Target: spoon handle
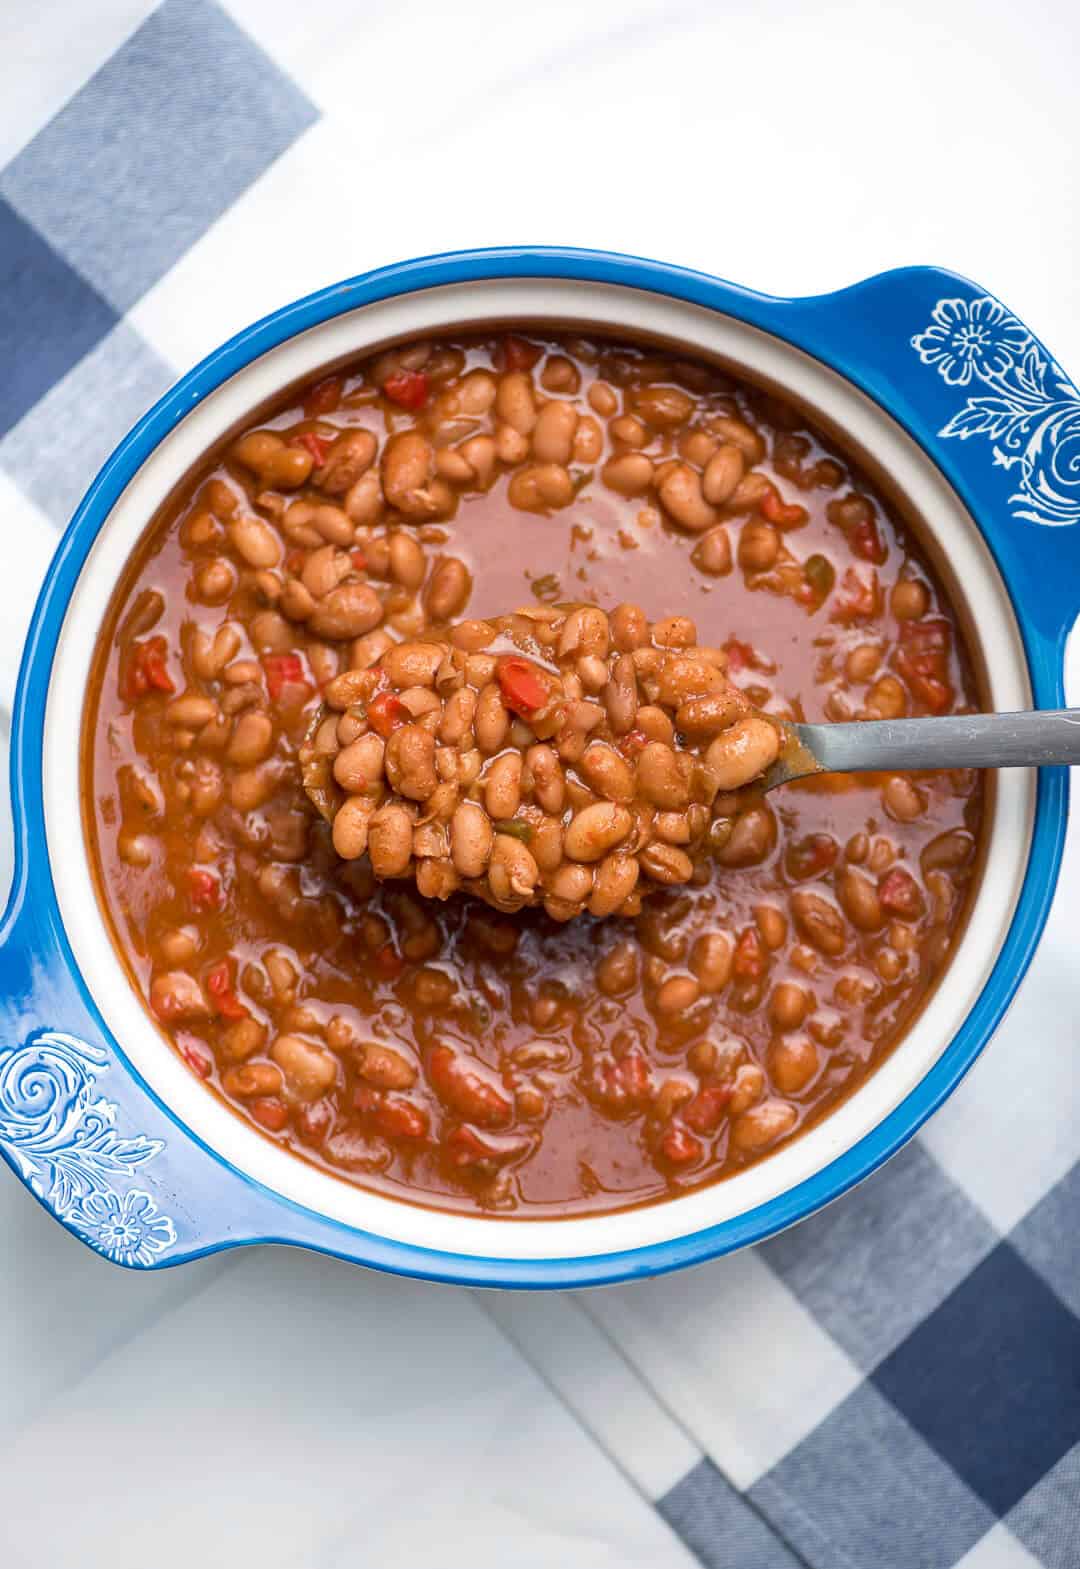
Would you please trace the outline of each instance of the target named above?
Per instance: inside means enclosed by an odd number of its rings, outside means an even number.
[[[825,772],[978,768],[1080,764],[1080,709],[978,714],[834,724],[799,724],[792,727]]]

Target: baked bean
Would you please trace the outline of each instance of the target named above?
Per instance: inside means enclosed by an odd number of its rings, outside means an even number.
[[[222,1076],[222,1087],[228,1095],[246,1099],[257,1096],[275,1095],[281,1092],[283,1084],[282,1070],[274,1064],[266,1062],[257,1062],[227,1069]]]
[[[388,648],[382,655],[380,663],[393,685],[399,689],[415,686],[432,686],[445,654],[442,644],[412,641]]]
[[[868,692],[865,705],[866,718],[881,720],[903,717],[907,709],[907,701],[903,686],[896,677],[886,674],[878,679]]]
[[[647,429],[640,419],[627,414],[612,420],[609,426],[609,433],[613,441],[635,449],[644,448],[648,443],[650,438]]]
[[[620,942],[608,951],[597,965],[596,974],[597,985],[603,994],[609,996],[623,995],[636,987],[638,976],[638,959],[635,945],[629,942]]]
[[[675,846],[657,843],[648,846],[639,855],[640,868],[649,878],[658,883],[671,885],[688,882],[693,874],[693,863],[685,851]]]
[[[270,1055],[284,1074],[288,1090],[300,1100],[313,1100],[326,1093],[336,1083],[339,1070],[337,1060],[324,1048],[291,1034],[282,1034],[271,1044]]]
[[[624,496],[635,497],[646,493],[653,482],[653,465],[650,459],[642,453],[627,452],[610,459],[603,467],[601,477],[605,485]]]
[[[659,483],[659,497],[669,515],[677,525],[691,533],[701,533],[715,526],[718,520],[717,510],[704,498],[701,478],[693,469],[684,464],[678,463],[672,466]]]
[[[567,469],[555,463],[539,463],[517,470],[511,478],[507,493],[511,505],[525,511],[542,512],[565,507],[573,500],[574,492],[573,482]]]
[[[769,1099],[750,1109],[732,1121],[731,1136],[732,1147],[741,1152],[757,1152],[772,1145],[794,1129],[797,1119],[797,1112],[793,1106],[781,1100]]]
[[[215,559],[199,566],[195,574],[194,585],[197,599],[204,604],[212,606],[221,604],[230,597],[236,584],[236,574],[231,565],[223,559]]]
[[[595,382],[589,387],[587,398],[591,408],[604,419],[610,418],[616,411],[618,407],[618,400],[611,388],[602,382]]]
[[[780,748],[780,736],[776,727],[760,716],[751,716],[738,719],[715,738],[706,754],[706,762],[720,790],[735,790],[765,772],[778,757]]]
[[[338,784],[351,793],[361,793],[379,784],[383,775],[386,744],[378,735],[366,734],[344,747],[338,754],[333,765],[334,776]]]
[[[377,453],[377,440],[369,430],[353,429],[341,432],[333,441],[318,472],[317,481],[320,488],[327,494],[344,495],[371,466]]]
[[[837,892],[840,903],[849,920],[861,931],[875,931],[881,926],[883,918],[879,899],[874,883],[863,874],[852,867],[847,867],[838,875]]]
[[[225,753],[227,761],[246,769],[263,760],[269,753],[273,744],[273,722],[265,712],[249,711],[238,718]]]
[[[527,847],[515,838],[499,832],[495,837],[488,868],[489,885],[497,901],[506,904],[519,904],[530,899],[539,878],[539,867]]]
[[[412,842],[412,818],[405,807],[391,802],[379,808],[370,819],[368,829],[368,852],[376,877],[390,878],[404,875],[410,863]]]
[[[745,469],[745,457],[738,445],[728,442],[717,448],[707,462],[702,477],[702,491],[707,502],[714,506],[723,506],[731,497],[744,475]]]
[[[610,618],[610,632],[615,648],[622,652],[631,652],[639,647],[645,642],[648,635],[648,623],[644,610],[636,604],[624,603],[617,605]]]
[[[384,503],[383,489],[380,474],[373,469],[359,477],[344,496],[344,510],[350,521],[359,526],[368,526],[375,523],[382,514]]]
[[[659,741],[650,741],[639,755],[637,770],[637,787],[644,799],[659,807],[671,810],[683,810],[689,803],[688,783],[679,767],[676,755],[671,746]]]
[[[859,684],[870,681],[876,673],[880,665],[882,654],[881,648],[873,644],[861,644],[850,651],[845,660],[845,673],[847,680],[855,684]]]
[[[775,905],[763,903],[755,906],[753,911],[756,927],[766,947],[772,952],[781,948],[786,940],[788,931],[788,924],[785,915]]]
[[[844,920],[839,910],[824,896],[811,890],[799,889],[793,892],[790,900],[792,913],[797,929],[804,940],[821,953],[836,958],[845,951],[848,943],[848,936]]]
[[[485,804],[489,816],[496,820],[513,818],[520,805],[523,763],[521,755],[516,752],[509,752],[498,757],[490,764],[485,777]]]
[[[425,606],[429,617],[436,622],[445,621],[460,614],[467,602],[472,589],[472,577],[464,563],[456,557],[445,557],[437,563],[430,577],[425,593]]]
[[[419,724],[406,724],[394,730],[386,741],[384,762],[387,778],[392,788],[409,800],[424,801],[434,793],[437,781],[434,764],[435,748],[434,737]]]
[[[632,393],[632,401],[635,413],[648,425],[660,431],[670,431],[685,423],[693,411],[694,403],[690,395],[678,388],[662,386],[647,386]]]
[[[494,834],[491,821],[480,807],[470,802],[464,802],[456,809],[451,820],[451,854],[456,869],[464,878],[480,878],[486,869],[492,849]]]
[[[474,721],[474,728],[478,747],[481,752],[491,756],[505,745],[509,729],[509,714],[504,706],[499,688],[494,683],[483,686],[478,696]]]
[[[375,592],[369,585],[357,583],[344,583],[334,589],[315,606],[309,621],[310,628],[317,636],[334,640],[354,639],[374,628],[383,619],[383,605]]]
[[[564,466],[570,462],[573,451],[574,438],[578,422],[578,413],[572,404],[554,399],[544,405],[536,419],[532,432],[532,451],[538,462]]]
[[[890,607],[895,618],[900,621],[907,620],[917,620],[924,616],[929,606],[930,597],[926,586],[916,578],[900,579],[894,587],[890,599]]]
[[[537,745],[527,749],[526,762],[532,781],[532,790],[539,805],[548,813],[558,814],[563,810],[565,795],[565,779],[561,763],[553,749],[546,745]]]
[[[597,869],[588,905],[589,913],[598,919],[613,914],[621,908],[633,893],[638,881],[639,867],[637,860],[631,855],[616,853],[605,857]]]
[[[730,867],[743,867],[758,864],[766,858],[775,847],[777,835],[776,820],[770,808],[765,803],[750,808],[736,817],[730,836],[716,854],[720,864]]]
[[[575,815],[565,833],[564,851],[573,861],[586,862],[597,861],[627,837],[632,826],[631,814],[616,803],[604,802],[588,806]]]
[[[369,826],[375,807],[373,802],[360,796],[353,796],[344,802],[334,817],[332,833],[334,849],[343,860],[353,860],[364,854],[367,847]]]
[[[710,576],[723,576],[731,571],[733,562],[732,550],[728,532],[724,524],[718,524],[705,532],[693,551],[691,559],[700,570]]]
[[[426,571],[426,559],[422,548],[412,536],[398,529],[390,535],[389,544],[391,576],[407,588],[415,590],[422,584]]]
[[[747,571],[766,571],[775,564],[779,556],[780,542],[778,530],[770,523],[753,519],[744,524],[739,536],[738,551],[738,560],[740,567]]]
[[[913,822],[926,811],[927,803],[926,797],[912,781],[903,774],[889,776],[882,789],[882,803],[889,816],[900,822]]]
[[[780,982],[773,989],[769,999],[769,1012],[771,1021],[779,1031],[799,1029],[813,1007],[813,996],[797,982]]]
[[[655,1001],[656,1011],[663,1015],[674,1015],[683,1014],[696,1003],[701,994],[701,986],[695,977],[680,975],[665,980],[659,989]]]

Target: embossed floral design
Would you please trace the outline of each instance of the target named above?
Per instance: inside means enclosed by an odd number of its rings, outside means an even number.
[[[924,364],[933,365],[950,385],[968,385],[974,376],[987,379],[1006,371],[1015,359],[1021,356],[1030,342],[1030,337],[1020,322],[997,301],[988,297],[973,300],[955,299],[939,301],[933,310],[931,325],[911,340]]]
[[[140,1134],[126,1137],[116,1130],[117,1105],[96,1096],[96,1080],[110,1066],[104,1050],[59,1031],[41,1031],[18,1046],[0,1048],[0,1147],[48,1206],[99,1251],[119,1262],[148,1267],[177,1240],[172,1220],[160,1213],[152,1196],[141,1190],[117,1191],[117,1179],[130,1176],[161,1152],[163,1143]]]
[[[994,464],[1015,471],[1019,485],[1008,500],[1015,516],[1039,523],[1059,525],[1080,523],[1080,393],[1055,363],[1046,359],[1026,329],[998,302],[986,296],[972,300],[944,299],[934,307],[931,324],[910,340],[923,363],[934,367],[950,386],[969,386],[974,379],[987,389],[986,393],[970,397],[939,431],[941,437],[967,440],[978,435],[991,440]]]
[[[74,1227],[96,1248],[118,1262],[148,1267],[156,1262],[156,1256],[174,1243],[177,1238],[172,1221],[158,1211],[156,1204],[147,1192],[133,1189],[122,1195],[110,1190],[91,1193],[69,1217]]]

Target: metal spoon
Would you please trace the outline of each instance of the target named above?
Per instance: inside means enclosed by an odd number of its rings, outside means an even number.
[[[777,761],[765,772],[764,790],[816,773],[1020,767],[1080,764],[1080,713],[1080,709],[961,715],[847,723],[785,724],[788,737]]]

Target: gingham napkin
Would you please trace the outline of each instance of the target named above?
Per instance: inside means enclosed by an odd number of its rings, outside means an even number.
[[[691,1274],[577,1297],[479,1297],[369,1276],[322,1259],[262,1252],[139,1280],[101,1263],[53,1226],[5,1172],[0,1187],[7,1266],[0,1294],[0,1543],[5,1566],[411,1564],[705,1564],[739,1569],[1078,1569],[1080,1558],[1080,1086],[1075,930],[1080,907],[1080,851],[1074,829],[1057,911],[1018,1004],[968,1082],[916,1142],[863,1187],[790,1234]],[[1000,256],[970,260],[990,286],[1067,300],[1077,198],[1056,179],[1072,143],[1073,8],[967,5],[969,27],[940,37],[935,7],[914,7],[903,28],[875,33],[863,7],[843,16],[774,3],[749,10],[659,4],[444,7],[260,0],[6,2],[0,24],[7,80],[0,110],[0,697],[9,704],[28,611],[60,530],[101,459],[178,372],[265,308],[386,259],[448,247],[535,237],[655,251],[783,291],[833,286],[911,256],[909,236],[960,268],[970,235]],[[931,179],[931,156],[972,134],[969,191],[1022,190],[1030,212],[1058,212],[1059,273],[1040,239],[1037,274],[1010,226]],[[932,116],[899,252],[894,218],[872,206],[852,139],[877,136],[874,158],[902,197],[911,157],[908,102],[888,102],[895,76]],[[1047,167],[1018,154],[1012,130],[1037,98]],[[1035,311],[1031,322],[1067,360],[1080,335],[1071,317],[1056,335]]]

